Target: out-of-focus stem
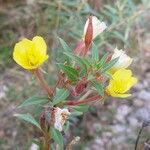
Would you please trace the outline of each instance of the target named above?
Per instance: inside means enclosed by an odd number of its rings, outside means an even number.
[[[102,99],[104,97],[97,95],[86,99],[84,99],[79,101],[75,100],[65,101],[64,104],[67,105],[79,105],[88,103],[96,101],[99,99]]]
[[[34,73],[40,82],[40,83],[43,88],[47,93],[50,98],[53,94],[53,89],[49,87],[49,86],[45,80],[41,71],[40,68],[36,68],[38,69],[34,70]]]

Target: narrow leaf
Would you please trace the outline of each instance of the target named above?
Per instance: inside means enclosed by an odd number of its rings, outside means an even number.
[[[97,62],[99,59],[99,53],[98,49],[94,43],[92,43],[92,47],[91,51],[92,59]]]
[[[57,87],[56,92],[56,94],[53,100],[53,105],[55,105],[66,99],[69,95],[70,94],[68,90],[66,89],[58,89]]]
[[[15,114],[14,116],[20,119],[30,123],[36,126],[40,129],[41,129],[39,124],[34,118],[31,114],[27,113],[29,114]]]
[[[102,72],[104,72],[108,70],[112,67],[113,67],[113,65],[117,62],[119,58],[118,57],[112,60],[108,63],[105,64],[102,69]]]
[[[86,65],[83,60],[79,57],[75,55],[71,54],[73,53],[64,52],[64,54],[70,58],[72,59],[70,60],[73,60],[78,64],[85,70],[86,70]]]
[[[51,135],[54,141],[59,145],[60,149],[61,150],[63,150],[64,146],[63,137],[61,133],[56,129],[53,127],[51,129]]]
[[[71,113],[72,116],[79,116],[83,115],[83,112],[75,110],[74,109]]]
[[[96,81],[92,81],[92,85],[96,88],[97,92],[102,96],[104,95],[104,89],[103,84]]]
[[[64,50],[68,52],[71,52],[71,49],[63,39],[59,38],[59,40]]]
[[[89,108],[89,106],[87,105],[80,105],[78,106],[73,106],[73,109],[79,111],[83,112],[87,112]]]
[[[63,70],[66,75],[67,75],[70,80],[76,81],[78,77],[78,71],[71,67],[63,64],[58,64],[59,68]]]
[[[103,56],[98,63],[97,66],[98,70],[100,68],[105,64],[108,57],[109,53],[104,54]]]
[[[40,97],[34,96],[24,101],[19,107],[20,108],[29,106],[33,105],[42,104],[48,102],[48,98],[46,97]]]

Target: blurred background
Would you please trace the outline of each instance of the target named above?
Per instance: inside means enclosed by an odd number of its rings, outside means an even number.
[[[22,122],[13,117],[13,114],[19,111],[17,107],[22,101],[34,95],[39,95],[41,90],[31,73],[24,70],[15,63],[12,58],[13,47],[16,42],[23,37],[31,38],[36,35],[40,35],[44,37],[49,48],[48,51],[50,58],[45,66],[45,70],[50,74],[46,76],[48,82],[52,85],[56,78],[56,76],[52,76],[57,73],[56,66],[56,62],[63,61],[62,49],[58,40],[58,36],[65,40],[73,49],[77,42],[81,39],[85,22],[89,14],[97,16],[100,20],[105,21],[108,27],[107,31],[103,33],[94,41],[98,46],[101,53],[108,51],[112,51],[116,46],[120,49],[122,48],[126,50],[129,55],[134,58],[134,62],[131,67],[139,80],[138,84],[132,89],[133,96],[125,100],[113,99],[108,99],[104,104],[96,103],[93,109],[91,108],[89,112],[74,119],[71,128],[65,135],[66,139],[71,135],[80,136],[81,138],[80,142],[76,145],[74,149],[79,150],[134,150],[136,139],[143,123],[146,123],[144,127],[139,141],[138,148],[140,150],[150,150],[150,126],[148,121],[150,120],[150,0],[0,0],[0,150],[36,150],[33,146],[32,137],[36,138],[39,135],[33,127]]]

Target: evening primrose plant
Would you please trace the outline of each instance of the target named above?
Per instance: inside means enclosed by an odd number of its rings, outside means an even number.
[[[45,79],[43,74],[42,65],[48,58],[47,50],[47,46],[45,40],[41,36],[36,36],[31,40],[25,38],[20,41],[16,44],[14,48],[13,57],[16,63],[36,76],[46,93],[45,96],[41,96],[37,97],[34,96],[24,101],[18,108],[33,106],[37,108],[41,105],[39,113],[36,112],[36,116],[38,116],[38,120],[34,118],[32,114],[28,113],[24,114],[15,114],[15,116],[19,118],[32,124],[38,128],[42,134],[36,142],[41,150],[54,150],[58,148],[58,146],[60,150],[71,148],[76,139],[72,139],[72,141],[64,144],[63,134],[66,132],[68,124],[72,117],[76,115],[81,115],[88,110],[92,102],[104,102],[106,97],[113,96],[111,97],[125,98],[131,96],[129,89],[137,83],[137,79],[133,76],[132,71],[128,68],[132,62],[132,58],[129,57],[124,50],[118,50],[116,47],[112,53],[106,53],[102,56],[99,55],[99,51],[100,51],[94,43],[94,39],[103,32],[107,29],[107,25],[94,16],[89,16],[86,22],[81,40],[80,39],[73,51],[63,39],[59,38],[61,44],[64,51],[65,61],[64,63],[57,63],[58,69],[58,78],[54,87],[50,87]],[[51,77],[56,75],[50,74]]]

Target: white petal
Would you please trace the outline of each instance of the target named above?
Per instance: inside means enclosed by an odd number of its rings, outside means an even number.
[[[114,54],[112,55],[112,59],[114,59],[118,57],[120,58],[118,60],[117,63],[111,68],[114,69],[126,68],[132,63],[132,59],[125,53],[126,52],[122,50],[118,50],[116,47],[114,50]]]
[[[101,22],[97,17],[93,16],[92,15],[92,19],[93,31],[93,39],[97,37],[95,36],[97,36],[104,31],[107,27],[105,23],[106,22]],[[89,19],[87,19],[87,20],[84,27],[84,37],[85,37],[87,29],[89,23]]]

